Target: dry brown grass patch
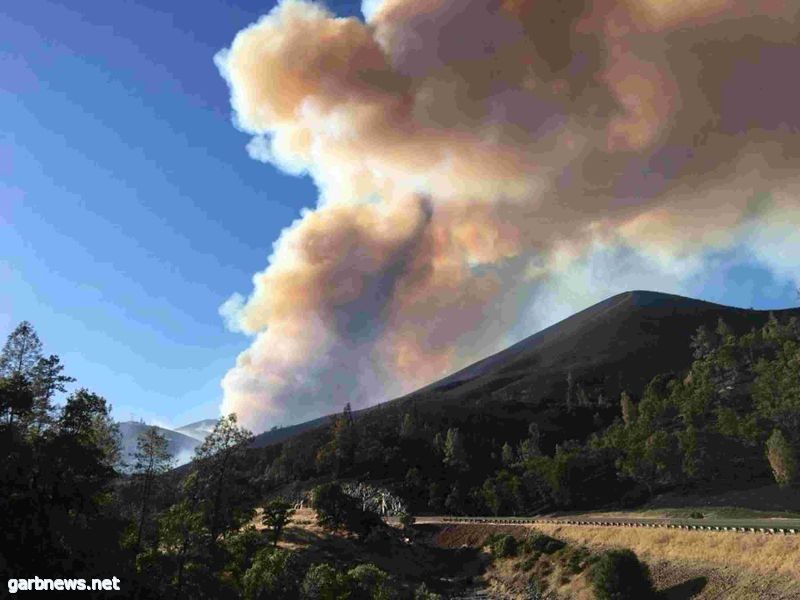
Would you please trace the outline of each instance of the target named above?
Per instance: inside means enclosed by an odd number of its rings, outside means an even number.
[[[552,536],[594,547],[628,547],[647,562],[660,561],[712,565],[719,568],[748,571],[755,574],[784,576],[800,583],[800,536],[783,536],[756,534],[740,534],[724,532],[671,531],[609,527],[578,527],[551,525],[539,525],[535,527]]]

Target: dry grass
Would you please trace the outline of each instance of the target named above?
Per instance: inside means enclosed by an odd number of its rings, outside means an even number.
[[[644,558],[698,562],[740,567],[757,573],[786,575],[800,582],[800,536],[791,536],[752,534],[739,534],[727,532],[711,532],[609,527],[539,525],[535,527],[550,535],[566,540],[593,546],[629,548]]]
[[[663,590],[676,589],[675,599],[690,597],[697,600],[758,600],[776,599],[787,600],[800,598],[800,536],[785,536],[668,530],[633,529],[612,527],[537,525],[536,528],[551,536],[592,548],[626,547],[632,550],[650,566],[658,588]],[[695,595],[685,595],[677,591],[692,581],[703,581]]]
[[[435,541],[446,547],[457,547],[462,544],[480,546],[491,533],[508,533],[520,539],[524,539],[532,528],[577,546],[583,546],[595,550],[616,547],[630,548],[650,566],[657,589],[663,591],[666,600],[800,600],[800,537],[653,529],[579,526],[535,525],[454,524],[441,527]],[[548,583],[548,588],[562,598],[581,600],[593,598],[585,573],[565,579],[556,558],[542,557],[535,569],[527,572],[518,568],[516,559],[497,560],[487,571],[485,578],[497,592],[511,598],[524,598],[520,591],[531,574]]]
[[[504,598],[510,600],[526,600],[531,597],[525,590],[528,582],[531,578],[546,584],[547,593],[556,593],[558,598],[573,600],[594,600],[595,596],[585,571],[577,574],[566,571],[563,554],[557,554],[552,556],[540,555],[528,571],[521,566],[529,556],[523,555],[518,557],[494,560],[488,567],[484,577],[490,591],[494,593],[493,597]]]

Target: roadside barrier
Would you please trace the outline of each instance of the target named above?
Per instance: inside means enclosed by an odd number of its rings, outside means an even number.
[[[622,521],[558,519],[507,517],[453,517],[435,517],[445,523],[515,524],[540,524],[584,526],[658,528],[677,529],[696,531],[705,531],[747,533],[758,533],[770,535],[795,535],[800,534],[800,528],[738,526],[722,526],[661,522]]]

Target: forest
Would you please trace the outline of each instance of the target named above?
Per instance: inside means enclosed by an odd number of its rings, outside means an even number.
[[[264,448],[251,448],[252,436],[230,415],[222,418],[188,465],[175,470],[163,439],[154,428],[140,436],[134,465],[121,465],[118,433],[107,400],[82,387],[65,395],[73,381],[56,355],[45,355],[33,325],[23,322],[10,334],[0,357],[0,442],[5,459],[0,466],[0,514],[4,514],[0,553],[0,570],[14,578],[54,573],[84,577],[117,575],[124,583],[127,596],[141,598],[430,598],[437,597],[422,584],[415,590],[391,584],[393,575],[370,564],[312,564],[304,554],[276,546],[295,507],[311,504],[317,511],[320,525],[330,531],[346,531],[363,543],[387,543],[421,514],[529,515],[545,511],[639,506],[663,491],[730,489],[771,483],[786,487],[797,485],[800,424],[800,323],[794,318],[782,321],[773,316],[761,327],[736,333],[723,321],[685,334],[691,341],[688,371],[658,374],[639,395],[624,390],[618,396],[565,374],[564,397],[541,402],[542,419],[499,428],[492,412],[479,405],[459,412],[437,411],[416,399],[387,406],[385,410],[354,415],[349,405],[327,425]],[[401,530],[385,526],[384,516],[399,516]]]

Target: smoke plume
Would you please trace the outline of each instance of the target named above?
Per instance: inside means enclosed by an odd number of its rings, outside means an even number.
[[[294,174],[310,174],[319,189],[319,202],[283,232],[248,298],[236,295],[220,309],[231,326],[254,337],[223,381],[223,411],[236,411],[247,426],[257,429],[332,412],[349,400],[357,408],[415,388],[492,351],[577,306],[632,286],[680,290],[687,280],[708,270],[710,254],[743,245],[778,270],[800,223],[797,192],[800,185],[800,41],[797,2],[773,0],[364,0],[365,19],[339,18],[318,4],[287,0],[238,35],[215,59],[229,85],[237,127],[251,135],[250,156]]]

